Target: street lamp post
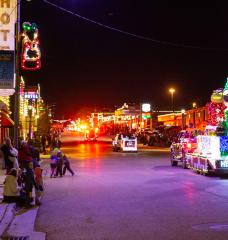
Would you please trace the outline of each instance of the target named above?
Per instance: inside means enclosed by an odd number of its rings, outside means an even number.
[[[173,95],[174,97],[175,89],[174,88],[170,88],[169,91],[171,94],[172,110],[173,113],[174,111],[174,100]]]
[[[193,102],[192,105],[193,108],[196,108],[197,106],[196,102]]]

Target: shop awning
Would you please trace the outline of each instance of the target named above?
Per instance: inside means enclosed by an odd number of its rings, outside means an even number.
[[[0,110],[0,127],[10,127],[14,126],[14,122],[13,121],[8,115],[8,114],[3,111]]]

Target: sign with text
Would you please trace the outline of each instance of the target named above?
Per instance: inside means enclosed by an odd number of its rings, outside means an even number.
[[[14,51],[15,49],[15,26],[17,15],[16,17],[17,7],[17,0],[0,0],[0,50]]]
[[[14,87],[14,51],[0,51],[0,89],[13,89]]]
[[[24,98],[27,99],[38,99],[39,98],[39,94],[36,92],[25,92],[24,94]]]

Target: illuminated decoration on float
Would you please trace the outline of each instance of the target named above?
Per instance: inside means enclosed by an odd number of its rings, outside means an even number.
[[[226,108],[226,107],[223,102],[223,89],[217,89],[219,90],[214,90],[211,96],[211,101],[208,106],[208,119],[209,125],[213,126],[217,126],[219,122],[224,121],[225,118],[224,111]]]
[[[222,156],[227,156],[228,154],[228,136],[221,136],[220,139],[220,151]]]
[[[212,95],[211,96],[211,102],[216,103],[222,103],[223,101],[223,89],[221,88],[218,89],[213,91]]]
[[[37,70],[41,68],[41,54],[39,44],[38,34],[38,30],[36,24],[34,23],[24,22],[22,26],[23,28],[23,32],[22,36],[24,37],[22,41],[22,56],[21,67],[26,70]]]

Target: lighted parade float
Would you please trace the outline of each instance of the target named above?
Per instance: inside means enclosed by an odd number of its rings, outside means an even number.
[[[173,142],[170,148],[170,157],[172,166],[177,166],[179,162],[183,168],[190,168],[196,172],[206,175],[213,173],[220,175],[228,174],[228,78],[224,89],[220,89],[213,91],[211,97],[211,101],[208,105],[208,124],[202,133],[194,129],[192,132],[182,131],[179,136],[177,141]]]

